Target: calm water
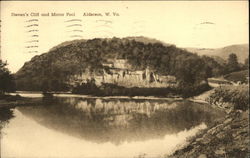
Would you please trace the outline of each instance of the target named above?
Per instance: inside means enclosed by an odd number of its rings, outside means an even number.
[[[112,99],[90,98],[68,97],[55,97],[52,99],[46,99],[36,105],[18,107],[14,109],[0,109],[2,134],[1,145],[1,157],[31,157],[75,157],[79,158],[86,157],[122,157],[126,158],[131,157],[157,157],[166,156],[185,143],[188,137],[193,136],[200,130],[205,128],[216,119],[220,117],[221,113],[212,109],[207,105],[195,103],[188,101],[180,101],[136,99]]]

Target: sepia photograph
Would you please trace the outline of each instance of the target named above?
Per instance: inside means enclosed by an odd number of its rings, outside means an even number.
[[[250,158],[249,122],[249,1],[244,1],[0,1],[0,158]]]

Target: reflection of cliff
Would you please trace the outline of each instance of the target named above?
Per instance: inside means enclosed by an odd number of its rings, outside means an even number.
[[[30,117],[39,123],[47,127],[78,137],[95,142],[101,143],[104,142],[111,142],[117,144],[127,141],[133,141],[146,140],[156,138],[161,138],[168,134],[178,133],[183,130],[191,128],[198,125],[203,122],[208,123],[213,119],[218,115],[204,106],[189,102],[170,102],[155,100],[126,100],[108,99],[110,100],[96,99],[68,98],[58,98],[53,104],[47,106],[19,107],[19,110],[24,114]]]
[[[69,82],[74,85],[78,84],[85,83],[89,80],[90,80],[94,79],[97,85],[101,85],[101,83],[111,83],[127,87],[166,87],[173,86],[176,84],[176,80],[174,76],[169,76],[159,75],[155,73],[148,68],[144,70],[133,70],[131,65],[127,63],[127,61],[123,59],[119,59],[111,60],[111,59],[106,62],[102,64],[104,68],[102,73],[94,73],[87,70],[84,73],[72,76]]]

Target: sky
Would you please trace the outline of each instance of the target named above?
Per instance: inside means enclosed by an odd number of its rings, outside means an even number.
[[[46,52],[53,47],[63,42],[81,38],[85,39],[114,37],[140,36],[144,36],[157,39],[167,43],[175,44],[178,47],[216,48],[227,46],[233,44],[243,44],[248,43],[248,27],[249,23],[248,10],[248,1],[167,1],[157,1],[159,2],[146,1],[72,1],[1,1],[1,58],[9,63],[8,67],[13,73],[22,67],[25,62],[29,61],[32,57]],[[84,13],[93,13],[100,14],[103,16],[84,16]],[[60,13],[65,16],[52,16],[52,13]],[[50,16],[45,16],[48,12]],[[105,15],[109,12],[110,16]],[[26,16],[19,16],[21,14]]]

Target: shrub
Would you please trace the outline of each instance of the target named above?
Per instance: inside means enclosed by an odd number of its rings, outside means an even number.
[[[224,85],[226,86],[222,86],[215,88],[214,92],[210,94],[210,95],[208,98],[209,103],[212,104],[218,105],[221,104],[228,103],[232,104],[234,109],[246,110],[248,109],[249,101],[249,85],[240,85],[236,86]]]
[[[89,95],[94,94],[98,95],[100,93],[100,89],[98,88],[94,82],[90,82],[88,81],[87,83],[83,83],[79,85],[77,85],[77,86],[73,88],[72,93],[81,94]]]

